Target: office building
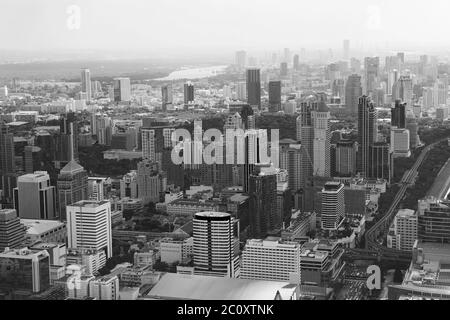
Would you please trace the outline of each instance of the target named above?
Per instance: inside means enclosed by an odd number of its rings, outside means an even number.
[[[393,225],[389,231],[387,238],[387,247],[390,248],[411,252],[417,239],[418,217],[414,210],[406,209],[400,209],[396,215],[394,219]]]
[[[113,83],[114,93],[114,102],[130,102],[131,100],[131,87],[130,78],[126,78],[120,77],[122,78],[115,78]]]
[[[428,243],[445,244],[450,243],[450,202],[446,200],[440,201],[425,201],[419,202],[418,219],[418,239],[422,242]]]
[[[189,82],[184,84],[184,101],[185,107],[190,104],[194,102],[194,86],[192,82]]]
[[[17,182],[17,188],[14,189],[14,206],[19,217],[27,219],[40,219],[44,220],[49,219],[49,220],[57,218],[56,200],[56,194],[55,187],[50,185],[50,178],[47,172],[37,172],[20,176]]]
[[[252,68],[254,69],[247,69],[246,74],[246,85],[247,97],[247,101],[251,108],[252,107],[257,107],[257,109],[261,109],[261,86],[260,73],[260,69]]]
[[[402,103],[401,100],[397,100],[396,99],[394,108],[391,108],[391,127],[401,128],[405,128],[406,126],[406,103]]]
[[[358,74],[353,74],[348,77],[345,87],[345,101],[346,107],[348,112],[355,115],[358,113],[358,109],[359,99],[362,95],[361,76],[357,75]]]
[[[365,92],[368,96],[371,92],[372,94],[378,86],[379,76],[379,57],[366,57],[364,61],[364,71],[365,80],[364,82]]]
[[[406,105],[410,107],[412,106],[413,98],[413,90],[412,79],[408,76],[400,76],[400,77],[394,84],[392,90],[392,99],[395,100],[399,100],[404,103],[406,103]]]
[[[239,267],[236,249],[237,241],[234,235],[234,220],[229,213],[213,212],[201,212],[195,214],[193,221],[193,255],[195,274],[229,277],[237,277],[239,274]]]
[[[91,249],[101,251],[103,251],[107,259],[112,257],[112,242],[111,219],[111,205],[109,201],[97,201],[83,200],[67,206],[67,227],[68,239],[67,246],[71,249]]]
[[[351,141],[341,141],[336,144],[335,153],[335,171],[336,175],[342,177],[353,176],[356,171],[356,160],[357,150],[355,142]]]
[[[138,198],[138,188],[137,175],[137,171],[133,170],[123,176],[120,182],[120,197],[123,198]]]
[[[32,251],[27,248],[22,248],[20,249],[13,249],[0,253],[0,288],[5,289],[11,289],[18,291],[29,293],[38,293],[50,288],[50,260],[48,252],[44,250],[40,251]]]
[[[94,177],[88,177],[88,200],[103,201],[105,196],[105,183],[107,179],[108,178]]]
[[[330,125],[329,121],[330,117],[330,113],[328,108],[325,102],[319,102],[317,109],[311,112],[311,116],[312,124],[314,129],[313,152],[313,172],[314,176],[329,177],[330,175],[330,141],[331,137],[330,130]]]
[[[92,99],[92,87],[91,83],[90,70],[88,69],[82,69],[81,72],[81,92],[85,94],[86,95],[86,99],[89,103]]]
[[[269,85],[269,111],[272,112],[277,112],[281,110],[281,81],[270,81],[268,87]]]
[[[241,279],[280,281],[284,281],[299,284],[301,277],[300,257],[301,249],[301,244],[294,242],[282,241],[280,238],[270,237],[264,240],[256,239],[247,240],[245,247],[242,253],[241,266]]]
[[[410,133],[408,129],[400,129],[393,127],[395,128],[391,128],[391,137],[390,144],[391,150],[390,150],[393,154],[393,158],[400,157],[408,157],[411,155],[410,148]]]
[[[393,155],[390,149],[390,145],[386,143],[382,142],[378,142],[369,146],[368,159],[368,169],[366,177],[370,179],[385,179],[389,184],[392,178],[394,168],[393,163]]]
[[[169,109],[171,109],[173,102],[173,94],[172,85],[170,84],[168,84],[161,87],[162,99],[162,111],[166,111]]]
[[[138,194],[138,198],[142,199],[145,205],[150,202],[158,203],[162,194],[166,189],[167,179],[164,172],[160,171],[158,163],[149,160],[145,160],[138,163],[137,168],[137,176]]]
[[[282,77],[286,77],[288,74],[288,63],[286,62],[282,62],[280,65],[280,76]]]
[[[89,296],[96,300],[119,300],[119,278],[116,276],[111,276],[107,276],[99,277],[100,278],[92,279],[89,283]]]
[[[295,54],[293,58],[293,69],[297,71],[300,69],[299,55],[297,54]]]
[[[14,249],[20,247],[23,243],[25,239],[25,226],[21,224],[19,217],[17,215],[16,210],[12,209],[0,209],[0,252],[2,252],[7,248]]]
[[[284,139],[279,141],[280,151],[280,169],[287,170],[288,174],[288,184],[290,189],[294,191],[300,190],[305,187],[307,182],[306,177],[306,168],[305,164],[308,160],[305,149],[303,148],[301,144],[293,140],[288,139]]]
[[[368,170],[370,165],[369,160],[369,147],[376,141],[377,133],[377,112],[375,106],[370,98],[366,96],[362,96],[359,100],[358,107],[358,144],[357,171],[364,175],[364,176],[368,176]]]
[[[322,190],[322,199],[321,222],[322,230],[335,231],[338,229],[340,225],[343,221],[345,214],[345,209],[344,186],[341,182],[327,182]]]

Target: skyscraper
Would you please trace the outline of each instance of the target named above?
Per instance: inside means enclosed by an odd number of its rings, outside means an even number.
[[[341,141],[336,144],[336,152],[335,150],[336,165],[335,170],[337,175],[342,177],[351,176],[355,174],[356,168],[356,147],[354,141]]]
[[[213,212],[201,212],[195,214],[193,220],[193,251],[194,269],[196,274],[216,276],[220,276],[237,277],[239,273],[239,264],[235,252],[237,241],[234,235],[234,221],[229,213]]]
[[[277,176],[275,172],[260,172],[259,167],[250,175],[249,184],[249,189],[250,223],[251,236],[255,238],[264,238],[269,232],[274,230],[277,226],[275,226],[277,202]]]
[[[305,151],[302,145],[293,140],[284,139],[279,142],[280,148],[280,169],[287,170],[288,174],[288,185],[291,190],[296,191],[306,187],[306,182],[305,165],[308,161],[308,157],[306,156]]]
[[[370,179],[385,179],[389,184],[394,173],[393,160],[393,156],[389,144],[382,142],[376,142],[369,146],[369,162],[368,171],[366,177]]]
[[[172,147],[172,134],[175,130],[174,126],[168,122],[160,121],[158,119],[150,118],[145,118],[143,124],[141,131],[142,147],[143,159],[147,159],[161,163],[162,154],[164,150]]]
[[[13,190],[16,186],[17,181],[17,177],[15,173],[15,161],[14,134],[9,130],[9,126],[0,122],[0,188],[3,192],[1,200],[9,204],[13,204]]]
[[[247,64],[247,55],[246,51],[241,50],[236,52],[235,61],[236,65],[241,69],[245,68]]]
[[[270,81],[269,84],[269,110],[272,112],[277,112],[281,110],[281,81]]]
[[[330,141],[331,137],[330,130],[330,125],[329,121],[330,117],[330,113],[328,108],[325,102],[321,101],[318,105],[317,109],[311,112],[311,116],[314,133],[313,148],[313,173],[315,176],[328,177],[330,176]]]
[[[358,114],[358,107],[359,99],[362,95],[361,76],[357,75],[358,74],[354,74],[349,76],[345,86],[345,100],[347,111],[354,115]]]
[[[394,108],[391,108],[391,127],[404,128],[406,127],[406,103],[401,103],[401,100],[397,100],[396,99]]]
[[[286,77],[288,74],[288,63],[286,62],[282,62],[280,65],[280,76],[282,77]]]
[[[293,69],[297,71],[300,69],[299,55],[297,53],[295,56],[294,54],[293,63]]]
[[[194,85],[190,82],[184,84],[184,101],[185,107],[189,104],[193,102],[194,102]]]
[[[247,69],[246,76],[247,96],[247,100],[248,104],[252,107],[256,107],[261,110],[261,90],[260,73],[260,69],[253,68],[251,69]]]
[[[16,210],[12,209],[0,209],[0,252],[3,252],[7,247],[12,249],[19,248],[25,239],[25,232],[26,234],[25,226],[21,224],[20,219],[17,215]]]
[[[322,200],[321,221],[322,229],[332,231],[336,231],[340,225],[343,221],[345,214],[344,189],[344,185],[339,182],[327,182],[324,187],[322,191]]]
[[[165,176],[164,172],[160,171],[158,163],[149,161],[148,159],[142,161],[138,163],[137,170],[138,197],[146,204],[150,202],[156,203],[159,202],[161,194],[165,192],[167,180]]]
[[[348,40],[344,40],[343,43],[343,59],[345,60],[349,60],[350,58],[350,41]]]
[[[86,95],[86,99],[89,103],[92,99],[92,91],[91,83],[90,70],[88,69],[82,69],[81,72],[81,92],[85,93]]]
[[[82,200],[67,206],[67,223],[68,237],[67,246],[71,249],[93,249],[103,251],[104,255],[103,266],[105,261],[113,255],[112,250],[111,210],[111,205],[109,201],[96,201]]]
[[[304,150],[306,157],[304,165],[304,172],[306,181],[312,177],[315,173],[314,172],[314,125],[313,120],[312,113],[318,109],[317,97],[311,96],[304,101],[300,103],[301,110],[300,111],[300,116],[296,119],[297,140],[301,142],[302,147]]]
[[[412,107],[413,95],[413,90],[412,79],[408,76],[401,76],[394,84],[392,90],[392,98],[395,100],[400,100],[405,103],[410,108]]]
[[[106,178],[96,177],[88,177],[88,199],[91,200],[98,201],[102,201],[104,200],[105,190],[105,184]]]
[[[14,190],[14,206],[20,218],[27,219],[32,219],[51,220],[57,218],[56,197],[55,187],[50,185],[50,178],[47,172],[34,172],[36,173],[23,175],[18,178],[17,186]]]
[[[368,95],[374,91],[377,87],[379,78],[379,57],[366,57],[364,61],[364,66],[365,70],[364,71],[365,79],[364,83],[365,93]]]
[[[122,77],[118,78],[115,78],[114,81],[113,85],[114,89],[114,101],[117,102],[127,102],[131,101],[131,87],[130,78],[127,78]]]
[[[377,127],[376,123],[377,119],[377,113],[374,105],[370,97],[366,96],[362,96],[359,100],[358,109],[358,142],[359,148],[357,160],[357,171],[363,174],[363,176],[368,177],[369,175],[369,165],[370,167],[369,158],[369,147],[376,141],[377,131]]]
[[[162,97],[162,109],[164,112],[168,110],[168,107],[172,107],[171,106],[173,103],[173,96],[172,85],[170,84],[168,84],[161,87]]]

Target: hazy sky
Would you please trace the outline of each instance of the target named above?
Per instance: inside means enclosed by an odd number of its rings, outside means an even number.
[[[48,50],[76,48],[86,50],[168,50],[231,50],[244,49],[248,50],[265,49],[269,50],[289,47],[294,50],[313,45],[340,49],[343,38],[351,39],[353,47],[372,44],[397,46],[407,43],[438,45],[442,47],[450,44],[449,0],[386,0],[243,0],[0,0],[0,49]],[[80,19],[77,19],[76,7],[80,8]]]

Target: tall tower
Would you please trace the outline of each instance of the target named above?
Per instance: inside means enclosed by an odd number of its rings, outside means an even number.
[[[229,213],[213,212],[201,212],[195,214],[193,220],[193,252],[195,273],[205,275],[236,277],[235,271],[236,267],[235,250],[234,223],[233,219]]]
[[[269,110],[272,112],[276,112],[280,111],[281,107],[281,81],[270,81],[269,84]]]
[[[364,81],[365,91],[367,95],[368,95],[373,92],[377,87],[378,83],[379,71],[379,57],[366,57],[364,62],[365,72],[365,83]]]
[[[127,102],[131,101],[131,87],[130,78],[126,78],[122,77],[120,78],[116,78],[115,77],[113,86],[114,88],[114,101],[117,102]]]
[[[81,72],[81,92],[85,93],[86,95],[86,99],[89,103],[92,99],[92,91],[91,83],[90,70],[88,69],[82,69]]]
[[[112,257],[112,241],[111,218],[111,205],[109,201],[95,201],[83,200],[67,206],[67,212],[68,248],[75,249],[93,249],[103,251],[105,259]]]
[[[366,96],[362,96],[359,100],[358,109],[358,142],[359,146],[357,166],[357,171],[363,174],[363,176],[368,177],[369,175],[369,169],[370,165],[369,160],[369,148],[372,144],[376,142],[377,130],[376,121],[377,123],[377,113],[374,105],[370,97]]]
[[[394,108],[391,108],[391,127],[404,128],[406,127],[406,103],[401,103],[401,100],[397,100],[396,99]]]
[[[314,176],[329,177],[331,172],[330,171],[330,140],[331,138],[329,121],[330,117],[330,113],[328,108],[325,102],[319,102],[318,105],[317,110],[311,112],[311,116],[313,127],[314,132],[313,149],[313,172]]]
[[[170,84],[168,84],[161,87],[162,99],[162,109],[164,112],[168,110],[166,109],[171,106],[173,103],[173,96],[172,85]]]
[[[300,104],[301,108],[300,115],[297,119],[296,127],[297,133],[297,140],[300,141],[306,155],[307,159],[306,163],[304,165],[304,172],[306,181],[314,175],[314,128],[313,123],[312,112],[317,110],[318,106],[317,97],[311,96],[304,101]]]
[[[331,231],[335,231],[338,229],[344,218],[345,213],[344,192],[344,185],[339,182],[327,182],[322,190],[322,202],[321,219],[322,229]]]
[[[297,53],[295,56],[294,54],[293,63],[293,69],[297,71],[298,70],[300,69],[299,55]]]
[[[345,86],[345,100],[347,111],[354,115],[356,115],[358,111],[358,105],[359,99],[362,95],[361,76],[357,75],[358,74],[354,74],[349,76],[347,82]]]
[[[254,68],[250,69],[247,69],[246,75],[247,93],[247,100],[248,104],[252,107],[256,107],[261,110],[261,88],[260,73],[260,69]]]
[[[184,101],[185,107],[190,103],[194,102],[194,85],[190,82],[184,84]]]

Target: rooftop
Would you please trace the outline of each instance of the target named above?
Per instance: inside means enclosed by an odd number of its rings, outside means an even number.
[[[25,225],[27,229],[27,234],[39,235],[40,234],[45,233],[51,230],[64,226],[64,223],[54,220],[42,220],[24,219],[20,219],[21,223]]]

